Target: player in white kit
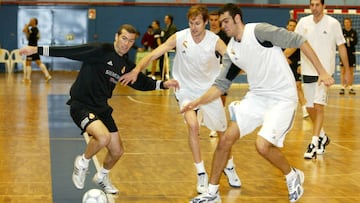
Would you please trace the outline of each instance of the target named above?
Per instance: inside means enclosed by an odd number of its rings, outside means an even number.
[[[232,81],[240,70],[230,64],[233,63],[246,72],[249,85],[249,90],[243,100],[232,102],[229,107],[231,123],[219,141],[214,155],[208,191],[192,199],[190,203],[200,203],[205,202],[210,203],[221,202],[219,191],[219,183],[222,171],[226,164],[226,160],[233,145],[239,138],[248,135],[261,125],[255,143],[258,153],[284,174],[286,180],[290,202],[295,202],[303,195],[303,189],[304,175],[302,171],[292,167],[280,149],[283,145],[286,134],[291,129],[297,105],[297,92],[294,78],[282,49],[288,47],[299,47],[311,60],[319,74],[319,80],[327,85],[333,84],[334,80],[325,70],[308,42],[300,35],[266,23],[254,23],[244,24],[242,18],[242,11],[234,4],[226,4],[219,10],[222,27],[228,36],[232,37],[223,58],[223,70],[211,88],[202,96],[184,106],[181,112],[185,112],[212,101],[229,89]]]
[[[187,14],[189,22],[189,28],[177,32],[171,36],[168,40],[142,59],[131,73],[119,79],[124,84],[135,81],[137,74],[153,61],[168,51],[176,48],[176,53],[173,64],[172,71],[173,78],[178,81],[180,87],[175,93],[180,108],[204,93],[210,88],[219,74],[221,69],[220,62],[216,55],[216,51],[222,55],[226,52],[226,44],[215,34],[205,29],[208,22],[208,10],[205,6],[199,5],[195,5],[190,8]],[[198,193],[203,193],[207,191],[208,181],[208,176],[201,155],[199,136],[199,124],[197,116],[200,110],[203,117],[203,124],[211,130],[216,130],[220,138],[227,127],[227,120],[220,96],[211,102],[201,105],[194,109],[183,114],[186,123],[188,127],[190,148],[192,152],[198,180],[197,185],[197,189]],[[229,155],[227,164],[223,171],[227,176],[230,187],[241,187],[241,182],[236,172],[233,157]]]

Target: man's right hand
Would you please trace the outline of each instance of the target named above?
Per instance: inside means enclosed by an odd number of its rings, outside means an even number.
[[[125,86],[129,84],[129,83],[133,84],[137,79],[139,72],[135,69],[133,69],[133,70],[123,75],[119,78],[119,83],[120,81],[121,85]]]

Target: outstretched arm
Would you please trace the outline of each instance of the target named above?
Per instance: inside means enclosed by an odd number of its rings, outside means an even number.
[[[208,103],[217,98],[221,96],[222,95],[222,91],[217,87],[216,86],[212,86],[207,92],[200,97],[194,100],[183,107],[180,111],[180,113],[184,113],[187,111],[191,110],[196,109],[199,105]]]
[[[126,85],[130,83],[134,83],[137,79],[139,73],[143,70],[154,60],[165,54],[168,51],[176,47],[176,34],[174,34],[163,44],[162,44],[157,48],[151,52],[142,59],[139,62],[134,69],[130,72],[121,76],[119,80],[122,85]]]

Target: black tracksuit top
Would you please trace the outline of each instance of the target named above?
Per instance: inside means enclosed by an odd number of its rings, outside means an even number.
[[[119,79],[122,75],[131,71],[136,66],[133,62],[129,60],[127,55],[123,56],[119,56],[116,52],[113,44],[105,43],[94,43],[90,44],[86,44],[74,46],[49,47],[49,56],[62,57],[83,62],[79,73],[70,90],[70,94],[71,100],[75,100],[93,108],[100,109],[109,107],[108,106],[107,100],[112,97],[112,93]],[[142,73],[140,73],[135,83],[128,85],[137,90],[147,91],[156,89],[156,81],[146,76]],[[39,47],[38,50],[39,54],[44,55],[43,51],[43,47]]]

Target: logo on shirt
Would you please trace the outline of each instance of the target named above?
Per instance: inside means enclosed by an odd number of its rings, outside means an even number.
[[[121,74],[124,74],[126,69],[126,67],[124,65],[121,70]]]
[[[113,62],[112,61],[108,61],[107,64],[111,66],[113,66]]]

